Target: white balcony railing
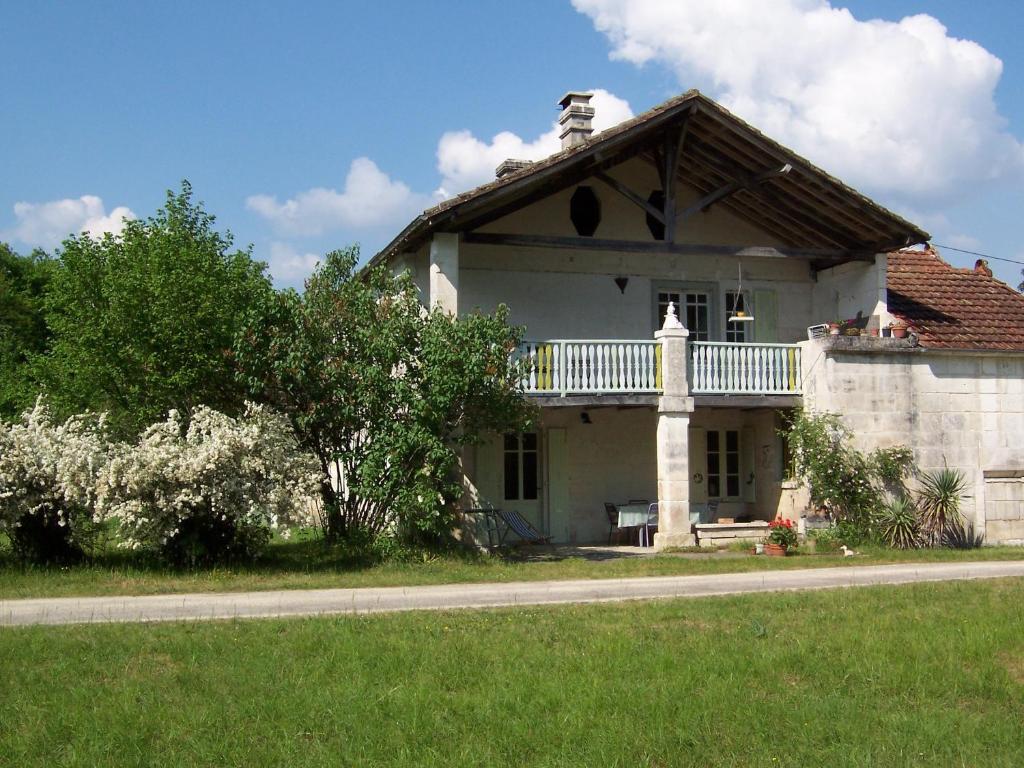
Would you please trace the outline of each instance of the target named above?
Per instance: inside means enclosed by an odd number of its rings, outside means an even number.
[[[688,345],[690,352],[690,387],[693,394],[801,394],[800,347],[794,344],[747,344],[715,342],[693,342]]]
[[[660,362],[661,358],[661,345],[652,340],[547,340],[523,342],[519,354],[529,360],[524,388],[528,394],[552,394],[655,393],[661,390]]]
[[[528,361],[524,384],[525,393],[539,395],[658,393],[662,388],[661,345],[655,340],[546,340],[523,342],[518,353]],[[753,344],[710,342],[690,342],[688,372],[690,391],[694,394],[766,395],[801,395],[800,347],[794,344]]]

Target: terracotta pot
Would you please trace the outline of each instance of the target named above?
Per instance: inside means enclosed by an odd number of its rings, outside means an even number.
[[[840,326],[837,324],[829,324],[829,335],[839,335],[840,331]]]
[[[895,326],[891,328],[891,334],[893,338],[901,339],[906,337],[907,333],[907,327],[903,326]]]
[[[781,545],[768,542],[764,544],[765,554],[769,556],[780,557],[785,557],[787,554],[787,547]]]

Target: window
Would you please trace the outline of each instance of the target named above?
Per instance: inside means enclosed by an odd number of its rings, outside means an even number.
[[[514,434],[507,434],[504,439],[504,500],[536,500],[538,496],[539,477],[538,470],[538,437],[536,433],[524,433],[520,435]]]
[[[714,431],[710,429],[707,433],[707,492],[709,498],[716,499],[738,498],[740,494],[740,447],[739,432],[735,430]]]
[[[657,295],[658,307],[658,327],[660,328],[666,314],[669,301],[675,304],[680,319],[689,331],[689,340],[694,341],[707,341],[711,338],[709,334],[710,320],[710,303],[708,294],[701,292],[685,292],[677,290],[659,290]]]
[[[729,322],[728,318],[736,312],[749,312],[748,308],[749,298],[744,294],[730,291],[725,293],[725,342],[744,343],[750,340],[748,328],[753,324],[749,322]]]
[[[600,203],[592,188],[588,186],[580,186],[575,191],[570,200],[570,218],[578,235],[591,237],[596,231],[601,220],[601,214]]]

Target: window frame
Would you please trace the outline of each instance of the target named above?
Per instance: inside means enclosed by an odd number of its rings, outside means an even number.
[[[502,493],[504,501],[521,501],[534,502],[540,500],[541,486],[540,467],[540,432],[525,432],[523,433],[506,433],[502,439]],[[509,496],[509,457],[514,457],[516,477],[516,496]],[[532,463],[532,496],[527,495],[528,486],[527,475],[528,463]],[[527,436],[533,437],[533,447],[527,448]],[[516,443],[510,448],[510,442],[513,438]]]
[[[712,501],[735,502],[743,502],[742,466],[743,462],[743,430],[726,428],[714,429],[705,429],[705,457],[707,498]],[[735,449],[729,449],[729,433],[735,434]],[[729,471],[730,457],[735,459],[735,471]],[[735,494],[729,494],[731,481],[735,483]],[[717,493],[712,493],[712,483],[717,485]],[[713,471],[713,464],[717,465],[717,470]]]
[[[679,294],[684,300],[683,306],[676,305],[677,315],[682,323],[686,325],[685,293],[705,294],[708,300],[708,341],[717,341],[721,339],[722,330],[717,319],[720,313],[721,299],[718,283],[709,282],[669,281],[652,281],[652,298],[651,311],[653,318],[653,327],[655,331],[659,330],[663,327],[664,316],[659,316],[659,294],[666,292]],[[698,340],[690,336],[691,341]]]

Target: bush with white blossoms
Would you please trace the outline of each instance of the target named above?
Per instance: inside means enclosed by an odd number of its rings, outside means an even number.
[[[41,561],[69,559],[78,555],[96,529],[92,524],[98,474],[105,463],[107,442],[104,436],[104,419],[91,414],[76,415],[61,423],[55,423],[44,400],[39,397],[34,408],[23,415],[20,423],[0,424],[0,530],[7,533],[16,551],[26,559]]]
[[[289,425],[282,416],[249,403],[243,416],[233,418],[204,406],[197,409],[188,421],[173,410],[166,421],[150,426],[135,443],[113,446],[110,459],[101,473],[96,510],[100,518],[117,520],[124,547],[156,549],[171,562],[193,565],[255,555],[270,538],[271,531],[285,525],[313,523],[314,508],[310,500],[316,495],[319,476],[316,460],[298,448]]]

